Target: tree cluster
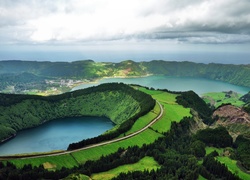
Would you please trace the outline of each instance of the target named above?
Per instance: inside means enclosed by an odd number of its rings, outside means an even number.
[[[236,175],[231,173],[225,165],[216,160],[215,161],[215,157],[219,154],[215,151],[210,154],[209,154],[203,159],[203,163],[201,164],[203,165],[200,169],[200,174],[204,177],[208,179],[220,179],[235,180],[239,180],[240,178]]]
[[[208,146],[220,147],[222,148],[227,147],[231,147],[233,143],[233,139],[229,134],[225,127],[220,127],[213,129],[209,128],[202,130],[200,130],[197,132],[195,137],[206,144]]]
[[[235,144],[236,149],[236,153],[237,159],[239,159],[240,160],[242,165],[247,169],[249,170],[250,168],[250,156],[249,152],[250,146],[250,142],[249,138],[244,137],[243,135],[239,135],[236,139]]]
[[[188,92],[182,92],[181,95],[176,98],[177,103],[184,106],[185,107],[191,108],[198,112],[198,114],[202,119],[204,123],[209,125],[213,123],[215,121],[211,118],[212,112],[212,111],[209,107],[205,102],[205,101],[200,98],[195,92],[191,91],[186,91]]]

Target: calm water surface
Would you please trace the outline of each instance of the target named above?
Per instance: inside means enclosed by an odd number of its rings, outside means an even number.
[[[108,118],[98,117],[82,117],[80,118],[71,118],[59,119],[48,122],[38,127],[25,130],[18,133],[16,137],[0,145],[0,155],[15,154],[22,153],[43,152],[55,150],[63,150],[67,149],[68,145],[73,142],[77,142],[81,140],[97,136],[101,134],[107,130],[111,129],[114,125]]]
[[[198,94],[201,95],[208,92],[218,92],[227,91],[231,90],[239,93],[243,95],[250,91],[250,88],[241,86],[239,86],[224,82],[220,81],[212,80],[201,78],[176,77],[164,76],[147,76],[149,77],[133,78],[108,78],[102,79],[96,83],[86,84],[84,84],[74,88],[73,90],[84,88],[97,85],[102,83],[113,82],[121,82],[129,84],[137,84],[158,89],[167,89],[173,91],[185,91],[192,90]]]

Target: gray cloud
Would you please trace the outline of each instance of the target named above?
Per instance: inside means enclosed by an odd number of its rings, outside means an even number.
[[[132,39],[140,41],[144,39],[153,40],[172,40],[189,43],[250,43],[250,1],[246,0],[218,0],[214,1],[206,0],[179,0],[139,1],[121,1],[109,0],[105,2],[98,0],[87,1],[73,0],[68,1],[64,0],[60,1],[42,0],[0,0],[0,40],[2,44],[19,43],[25,43],[30,44],[34,43],[47,44],[53,43],[58,44],[63,43],[68,44],[105,41],[124,40],[130,40]]]

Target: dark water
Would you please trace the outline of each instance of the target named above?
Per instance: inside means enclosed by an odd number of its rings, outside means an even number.
[[[99,135],[113,127],[113,123],[109,119],[101,117],[82,117],[80,118],[70,118],[53,120],[38,127],[24,130],[18,133],[16,137],[0,145],[0,155],[15,154],[22,153],[43,152],[55,150],[63,150],[67,149],[68,145],[73,142],[77,142],[83,139],[94,137]]]
[[[137,84],[158,89],[167,89],[173,91],[185,91],[192,90],[196,92],[197,94],[201,95],[208,92],[218,92],[227,91],[231,90],[239,93],[243,95],[250,91],[250,88],[241,86],[239,86],[224,82],[220,81],[212,80],[201,78],[176,77],[164,76],[147,76],[149,77],[133,78],[108,78],[102,79],[96,83],[90,84],[84,84],[74,88],[73,90],[84,88],[96,85],[103,83],[112,82],[121,82],[129,84]]]

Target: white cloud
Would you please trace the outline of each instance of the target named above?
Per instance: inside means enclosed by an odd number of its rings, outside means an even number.
[[[74,44],[93,42],[97,43],[101,41],[124,40],[163,39],[172,39],[175,41],[194,43],[244,43],[249,42],[250,26],[250,2],[246,0],[171,0],[89,0],[57,0],[53,1],[47,0],[44,1],[40,0],[2,0],[0,3],[0,39],[2,43],[21,43]]]

